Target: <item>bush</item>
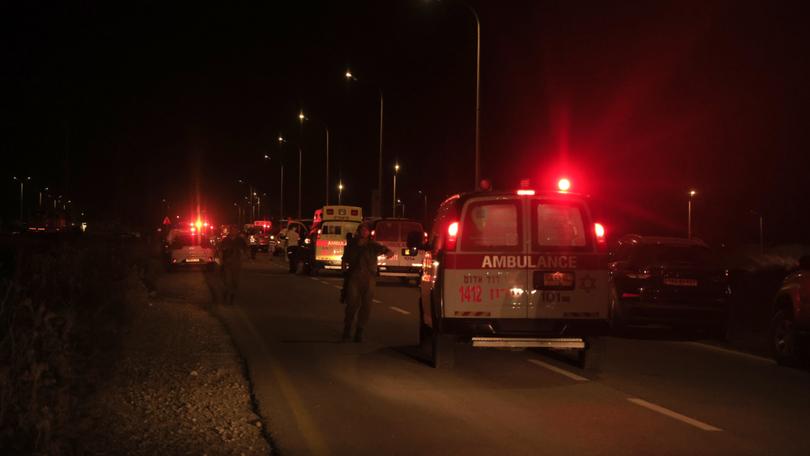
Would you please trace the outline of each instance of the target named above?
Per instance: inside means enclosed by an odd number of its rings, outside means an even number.
[[[119,241],[94,239],[16,239],[3,257],[5,262],[13,261],[12,267],[4,266],[6,273],[0,281],[0,423],[0,453],[62,454],[71,452],[72,442],[69,423],[74,419],[78,400],[100,380],[94,373],[100,353],[117,346],[125,315],[126,301],[144,301],[146,292],[140,280],[134,250]]]

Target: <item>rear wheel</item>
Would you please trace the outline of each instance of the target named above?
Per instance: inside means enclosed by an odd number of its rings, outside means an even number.
[[[617,292],[615,287],[611,287],[609,306],[611,331],[613,335],[622,335],[626,330],[627,325],[625,320],[621,314],[621,307]]]
[[[605,350],[605,342],[603,338],[597,337],[592,337],[585,340],[586,346],[585,348],[578,351],[577,356],[577,366],[585,370],[597,371],[600,369]]]
[[[779,365],[794,366],[798,365],[800,361],[800,348],[793,318],[786,310],[783,309],[776,312],[771,322],[771,329],[770,334],[771,348],[774,358]]]

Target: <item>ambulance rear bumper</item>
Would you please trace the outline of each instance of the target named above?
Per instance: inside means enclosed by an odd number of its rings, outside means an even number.
[[[472,339],[477,337],[492,338],[555,338],[566,337],[575,338],[608,335],[610,328],[607,320],[601,319],[503,319],[481,318],[441,318],[441,333],[458,336],[465,339]]]
[[[514,337],[510,338],[490,337],[472,337],[472,343],[473,347],[501,348],[540,348],[563,349],[584,349],[586,345],[582,338],[518,338]]]

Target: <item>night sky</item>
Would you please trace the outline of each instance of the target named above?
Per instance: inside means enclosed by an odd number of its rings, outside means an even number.
[[[267,195],[272,216],[278,216],[279,162],[286,163],[285,213],[295,214],[297,193],[297,142],[304,150],[304,215],[323,203],[325,188],[324,125],[331,130],[331,192],[334,200],[339,176],[346,186],[342,200],[370,208],[370,191],[377,181],[378,87],[385,95],[383,208],[390,211],[393,161],[401,163],[398,187],[408,215],[422,218],[421,189],[427,193],[432,211],[444,196],[473,188],[474,68],[474,20],[461,2],[395,1],[266,2],[260,6],[193,3],[169,6],[162,2],[75,2],[53,5],[37,2],[9,2],[0,8],[0,152],[3,158],[3,221],[16,218],[19,194],[12,175],[32,175],[26,211],[36,209],[35,187],[46,185],[70,197],[93,220],[117,220],[137,226],[154,226],[164,215],[161,199],[167,198],[172,214],[190,214],[197,203],[216,221],[233,222],[233,204],[246,190],[235,181],[246,179]],[[764,214],[768,243],[810,242],[810,206],[807,199],[810,88],[810,34],[800,2],[666,2],[473,1],[482,21],[481,78],[481,172],[499,189],[517,188],[521,178],[531,178],[535,188],[552,188],[558,175],[571,176],[575,190],[593,195],[596,210],[612,235],[628,232],[685,235],[687,191],[695,187],[695,233],[715,244],[757,241],[757,211]],[[310,118],[300,133],[297,113],[302,108]],[[359,80],[349,84],[342,75],[349,66]],[[280,132],[291,141],[282,150],[275,139]]]

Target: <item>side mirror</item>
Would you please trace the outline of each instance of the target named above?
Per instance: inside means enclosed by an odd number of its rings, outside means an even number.
[[[407,234],[406,240],[406,244],[409,249],[426,250],[426,246],[423,240],[423,233],[418,231],[413,231]]]
[[[804,255],[800,257],[798,265],[799,269],[804,270],[810,270],[810,255]]]

